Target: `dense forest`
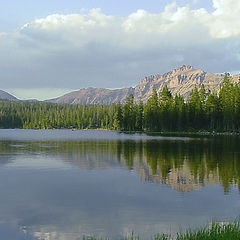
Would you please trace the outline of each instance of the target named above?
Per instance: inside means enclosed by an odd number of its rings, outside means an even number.
[[[85,105],[55,104],[43,102],[16,102],[0,101],[0,128],[50,129],[62,128],[77,129],[112,129],[126,131],[140,131],[144,130],[153,131],[171,132],[182,131],[232,131],[239,132],[240,128],[240,82],[234,83],[230,75],[226,74],[222,85],[218,93],[211,92],[202,85],[199,91],[196,86],[191,93],[187,101],[180,95],[173,96],[170,90],[165,86],[160,94],[153,88],[153,94],[145,104],[142,102],[135,104],[133,94],[128,97],[125,104],[99,105]]]

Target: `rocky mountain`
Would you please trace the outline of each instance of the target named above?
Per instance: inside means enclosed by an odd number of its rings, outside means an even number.
[[[134,88],[129,88],[117,89],[113,90],[101,88],[88,88],[86,89],[80,89],[79,91],[75,91],[67,94],[58,98],[47,100],[47,102],[60,103],[85,104],[108,104],[122,102],[128,97],[131,93],[134,94]]]
[[[12,95],[2,90],[0,90],[0,100],[5,100],[14,101],[18,101],[18,99]]]
[[[141,99],[144,103],[151,96],[154,88],[159,92],[161,91],[164,85],[167,85],[174,95],[177,94],[183,95],[186,100],[193,89],[196,85],[199,89],[203,83],[206,88],[212,91],[218,91],[222,82],[223,82],[224,76],[223,74],[218,74],[208,73],[200,69],[195,69],[191,66],[181,65],[180,67],[162,75],[159,74],[146,77],[143,78],[138,85],[134,88],[130,87],[130,88],[117,89],[113,90],[100,88],[94,88],[80,89],[79,91],[75,91],[54,99],[48,100],[48,102],[59,103],[87,104],[108,104],[112,103],[125,102],[127,96],[132,93],[136,101],[139,102]],[[238,81],[239,75],[233,76],[234,81]]]

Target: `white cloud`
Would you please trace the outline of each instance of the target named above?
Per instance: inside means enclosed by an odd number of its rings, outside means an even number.
[[[43,87],[68,88],[74,89],[93,86],[98,87],[107,87],[111,88],[135,85],[141,77],[153,73],[162,73],[182,63],[191,64],[213,72],[221,72],[238,70],[240,59],[240,22],[239,18],[240,6],[240,0],[213,0],[214,12],[209,12],[204,8],[192,10],[188,5],[181,7],[174,2],[166,6],[163,12],[154,15],[142,9],[135,12],[124,18],[105,15],[100,9],[93,9],[88,12],[68,15],[54,14],[41,19],[37,19],[23,26],[15,32],[9,33],[0,33],[0,54],[1,88],[16,88],[20,87],[33,88]]]
[[[239,17],[240,5],[240,1],[236,0],[213,0],[213,6],[215,9],[211,17],[211,20],[209,24],[211,33],[214,36],[221,38],[226,38],[230,37],[237,36],[240,34],[240,22]]]

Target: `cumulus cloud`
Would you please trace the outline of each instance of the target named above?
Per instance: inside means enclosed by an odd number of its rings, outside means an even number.
[[[150,13],[143,9],[138,10],[126,17],[118,17],[106,15],[99,9],[93,9],[88,12],[64,15],[54,14],[41,19],[37,19],[24,25],[13,33],[0,33],[0,56],[1,88],[36,88],[40,87],[49,88],[67,88],[78,89],[84,87],[104,87],[113,88],[136,85],[141,78],[149,74],[163,73],[183,63],[193,65],[197,68],[202,68],[208,71],[214,72],[235,71],[240,69],[240,22],[239,18],[240,6],[240,0],[212,0],[214,10],[210,12],[203,8],[193,10],[188,6],[179,6],[176,2],[166,5],[164,11],[157,14]]]

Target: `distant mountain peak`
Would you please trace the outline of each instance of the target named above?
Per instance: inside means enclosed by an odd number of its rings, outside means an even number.
[[[175,70],[185,71],[194,70],[194,67],[190,65],[183,65],[185,64],[181,65]]]
[[[16,101],[19,100],[17,98],[10,94],[2,90],[0,90],[0,100]]]

